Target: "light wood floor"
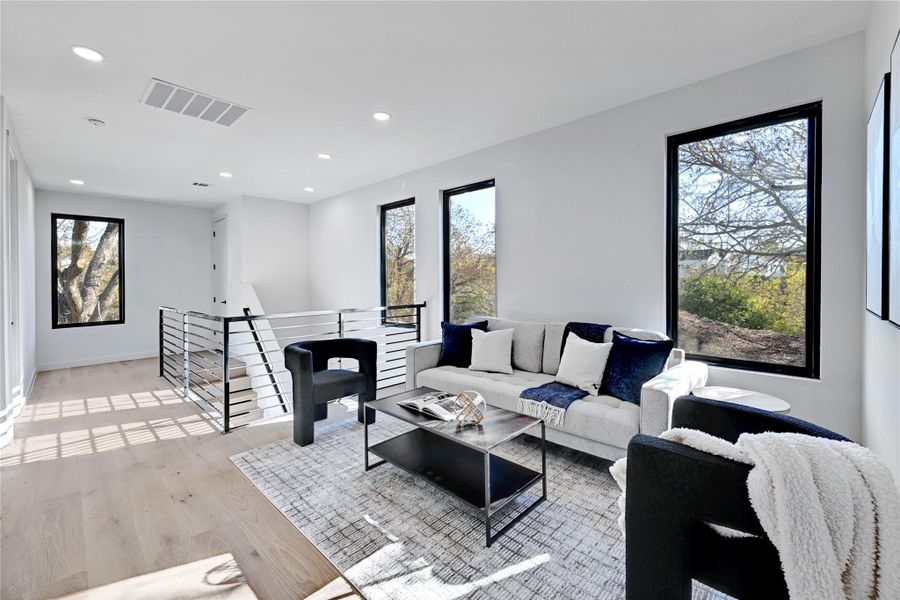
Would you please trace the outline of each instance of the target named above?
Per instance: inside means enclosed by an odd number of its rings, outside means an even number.
[[[356,594],[326,558],[278,512],[229,461],[229,456],[291,435],[289,421],[244,428],[224,436],[214,429],[200,409],[180,398],[166,381],[157,377],[156,361],[151,359],[39,373],[32,396],[15,425],[15,441],[0,452],[0,598],[55,598],[153,573],[231,553],[251,590],[261,599],[313,598],[317,600],[357,598]],[[103,598],[115,597],[114,586],[103,588]]]

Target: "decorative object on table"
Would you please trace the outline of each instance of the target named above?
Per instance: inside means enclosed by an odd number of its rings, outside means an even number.
[[[893,566],[900,563],[900,497],[889,470],[873,453],[838,434],[802,420],[749,407],[687,396],[675,400],[671,430],[661,438],[638,434],[629,443],[627,459],[616,463],[611,469],[625,492],[626,566],[626,600],[681,600],[696,579],[739,598],[818,600],[824,598],[900,598],[900,572]]]
[[[701,398],[732,403],[777,413],[789,413],[791,408],[790,404],[784,400],[768,394],[744,389],[720,386],[702,386],[694,389],[691,395]]]
[[[867,256],[866,281],[866,310],[883,319],[888,319],[890,303],[890,249],[889,226],[890,222],[889,201],[889,117],[888,113],[891,95],[891,73],[886,73],[883,79],[870,114],[867,127],[867,163],[866,228]]]
[[[367,600],[457,600],[471,598],[503,600],[560,599],[624,600],[625,594],[625,543],[616,524],[618,488],[607,470],[608,461],[553,444],[547,444],[548,486],[553,498],[508,532],[492,548],[486,548],[481,512],[446,494],[429,483],[398,468],[381,467],[359,476],[361,426],[352,419],[318,424],[316,444],[300,448],[287,439],[234,456],[231,460],[262,494],[353,583]],[[538,441],[526,435],[504,444],[496,454],[537,471],[542,467]],[[380,416],[370,433],[387,437],[405,432],[413,426]],[[725,596],[695,583],[694,600],[727,600]],[[541,494],[538,486],[508,508],[516,512]],[[502,526],[505,515],[500,514],[497,523]]]
[[[364,408],[365,402],[375,399],[377,388],[377,343],[373,340],[350,338],[336,339],[307,341],[290,344],[284,350],[285,364],[292,377],[293,403],[293,438],[295,443],[304,446],[314,442],[314,421],[322,420],[327,417],[327,402],[358,394],[358,421],[374,422],[375,412]],[[345,358],[358,360],[359,372],[342,369],[329,369],[329,359]]]
[[[890,98],[888,142],[890,148],[888,176],[889,182],[889,241],[890,245],[889,264],[890,279],[889,286],[889,303],[888,316],[891,322],[900,326],[900,93],[893,93]],[[895,82],[900,79],[900,34],[899,32],[891,53],[891,72]]]
[[[465,425],[480,424],[484,418],[483,408],[487,407],[483,397],[478,392],[472,391],[463,391],[457,397],[457,401],[461,403],[463,407],[457,415],[456,419],[460,424]]]

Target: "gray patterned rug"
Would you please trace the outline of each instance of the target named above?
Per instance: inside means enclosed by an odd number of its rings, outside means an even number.
[[[392,599],[409,600],[568,598],[624,599],[624,542],[616,524],[618,488],[608,472],[610,462],[548,443],[548,499],[489,548],[485,548],[483,525],[479,511],[388,464],[367,472],[363,468],[363,429],[355,420],[317,425],[315,444],[301,448],[288,439],[231,457],[233,462],[274,505],[337,566],[370,600]],[[505,444],[499,453],[540,471],[540,442],[524,436]],[[409,425],[382,416],[370,430],[370,444],[409,429]],[[695,584],[694,600],[717,600],[725,597]],[[540,492],[530,493],[518,505],[529,504]],[[508,506],[506,515],[516,513],[519,507]],[[495,531],[503,525],[504,513],[500,514]]]

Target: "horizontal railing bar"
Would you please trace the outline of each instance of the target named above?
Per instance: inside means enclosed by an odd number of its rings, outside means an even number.
[[[184,315],[193,316],[198,318],[222,322],[225,318],[215,315],[211,315],[207,313],[198,312],[198,311],[183,310],[172,307],[160,306],[158,309]]]
[[[192,322],[187,323],[189,330],[199,328],[208,331],[221,335],[224,332],[221,330],[212,328]]]
[[[163,367],[163,371],[173,376],[176,380],[180,380],[175,384],[183,387],[183,373],[180,374],[176,372],[171,372],[171,365],[164,363]]]
[[[189,352],[189,361],[191,356],[198,358],[208,365],[210,365],[215,369],[222,370],[222,364],[214,360],[211,360],[201,353],[195,352]],[[221,379],[222,374],[210,369],[205,369],[214,375],[215,375]],[[241,365],[236,365],[228,368],[230,370],[239,369],[244,367]],[[198,363],[191,361],[199,367],[206,368]]]
[[[312,311],[288,313],[281,313],[266,315],[251,315],[227,317],[224,319],[232,322],[262,320],[263,319],[273,319],[331,315],[360,313],[425,307],[427,303],[414,304],[391,306],[383,306],[367,308],[351,308],[336,310]]]
[[[285,394],[281,392],[277,392],[275,393],[263,396],[258,396],[253,400],[262,400],[277,397],[283,396]],[[267,408],[275,408],[274,406],[272,407],[264,407]]]
[[[181,338],[177,336],[164,330],[162,335],[166,335],[175,340],[182,342],[184,341],[184,335],[193,336],[204,340],[216,345],[221,346],[222,342],[219,340],[213,340],[205,337],[199,334],[192,332],[178,332],[183,334]],[[192,340],[188,340],[188,341],[193,343]]]
[[[391,345],[404,344],[416,343],[415,338],[412,339],[396,340],[384,342],[385,345]]]
[[[237,334],[248,334],[256,332],[274,331],[288,329],[292,329],[304,327],[312,327],[332,325],[336,325],[340,323],[339,321],[327,321],[329,322],[315,323],[306,323],[295,325],[272,327],[262,327],[256,326],[255,330],[237,331],[231,331],[230,333],[234,335]]]
[[[282,342],[288,340],[300,340],[310,338],[333,339],[339,339],[337,338],[322,338],[323,335],[338,335],[340,332],[329,332],[322,334],[308,334],[292,336],[284,336],[274,340],[265,340],[242,342],[234,344],[229,344],[229,347],[236,347],[245,345]],[[277,350],[264,350],[264,352],[273,352]],[[258,352],[254,352],[253,354],[258,354]],[[281,350],[280,346],[278,351]]]
[[[386,369],[381,369],[378,373],[383,374],[391,371],[395,371],[399,369],[405,369],[405,365],[400,365],[402,366],[393,367]]]

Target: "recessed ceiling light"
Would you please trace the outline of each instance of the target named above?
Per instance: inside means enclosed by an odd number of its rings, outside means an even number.
[[[72,184],[77,185],[84,185],[84,181],[79,179],[71,179],[68,181]]]
[[[333,158],[332,154],[326,153],[318,153],[317,155],[318,159],[329,160]]]
[[[378,121],[386,121],[391,119],[391,114],[381,111],[373,113],[373,118]]]
[[[75,45],[70,48],[76,55],[86,60],[94,62],[99,62],[104,59],[103,55],[99,52],[91,48]]]
[[[233,176],[232,173],[228,172],[221,172],[220,171],[219,176],[225,178],[230,178]]]
[[[304,191],[307,192],[313,192],[316,190],[312,187],[306,186],[308,187],[304,187]]]

